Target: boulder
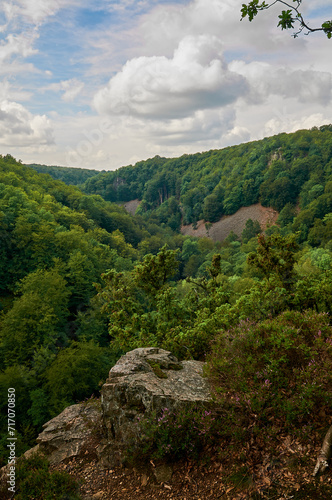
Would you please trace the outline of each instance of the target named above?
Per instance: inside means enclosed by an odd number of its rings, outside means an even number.
[[[106,465],[113,466],[121,463],[129,445],[133,446],[138,439],[139,428],[135,424],[140,417],[155,413],[160,413],[165,407],[171,411],[185,407],[189,409],[212,401],[208,384],[203,377],[203,363],[198,361],[186,361],[180,362],[168,351],[157,348],[140,348],[132,351],[123,356],[109,372],[109,376],[101,391],[101,404],[106,438],[99,448],[100,458]]]

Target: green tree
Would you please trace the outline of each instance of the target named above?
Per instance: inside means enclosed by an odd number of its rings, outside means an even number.
[[[170,278],[177,274],[179,263],[177,256],[180,250],[172,251],[174,250],[168,250],[166,244],[156,256],[149,254],[144,257],[143,262],[135,267],[136,280],[139,284],[139,286],[152,295],[155,295],[159,290],[163,288]]]
[[[256,236],[260,233],[261,233],[261,228],[259,222],[256,220],[248,219],[246,222],[245,227],[242,232],[241,237],[243,243],[247,243],[250,239],[255,237]]]
[[[100,386],[104,381],[110,369],[114,364],[116,360],[109,349],[100,347],[92,341],[88,342],[72,342],[69,347],[59,352],[56,358],[46,371],[45,376],[46,382],[45,387],[49,395],[50,402],[54,415],[61,411],[67,406],[88,397],[97,392]],[[34,393],[35,402],[44,395]]]
[[[291,287],[295,279],[295,273],[294,269],[295,261],[295,253],[298,248],[294,235],[283,237],[277,233],[267,237],[262,234],[258,236],[258,244],[257,253],[248,255],[248,263],[262,271],[264,276],[268,279],[272,276],[275,276],[281,285],[288,289]]]
[[[47,270],[40,269],[28,275],[21,283],[19,290],[19,295],[15,300],[12,308],[0,318],[0,327],[1,350],[6,365],[20,364],[31,365],[34,353],[41,346],[53,348],[59,340],[65,342],[65,326],[68,314],[68,303],[70,292],[64,279],[57,268]]]

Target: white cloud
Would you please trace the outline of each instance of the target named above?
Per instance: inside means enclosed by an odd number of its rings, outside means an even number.
[[[17,22],[18,18],[21,17],[31,23],[38,25],[42,23],[46,18],[55,14],[63,7],[70,5],[78,4],[77,0],[11,0],[4,3],[2,8],[7,19],[7,23],[12,22]]]
[[[62,99],[66,102],[70,102],[74,101],[77,96],[81,93],[85,85],[83,82],[75,78],[71,79],[62,81],[61,82],[52,84],[47,88],[54,91],[63,91]]]
[[[0,61],[3,63],[11,58],[12,56],[17,55],[24,57],[28,57],[38,52],[32,47],[38,35],[35,31],[28,32],[17,34],[9,34],[6,39],[1,41],[0,46]]]
[[[27,146],[51,145],[54,141],[52,128],[49,119],[44,115],[33,115],[23,106],[19,103],[7,100],[3,100],[0,104],[0,145],[8,147],[15,146],[21,148]]]
[[[174,52],[172,59],[163,56],[141,57],[135,58],[127,62],[120,72],[115,75],[109,82],[108,86],[99,91],[94,98],[94,105],[99,113],[120,114],[126,114],[156,119],[186,117],[198,110],[221,107],[230,104],[247,91],[245,79],[236,73],[229,71],[222,55],[221,42],[214,36],[202,35],[197,37],[189,36],[185,37]]]
[[[233,61],[229,66],[230,69],[244,76],[250,84],[251,88],[250,96],[250,100],[254,102],[260,102],[271,95],[279,95],[285,98],[291,98],[296,99],[302,103],[315,102],[324,106],[331,102],[332,92],[332,76],[331,72],[315,71],[311,69],[298,69],[294,70],[286,66],[280,66],[258,61],[247,64],[243,61]]]
[[[286,114],[286,121],[282,116],[278,117],[275,117],[265,123],[264,130],[264,135],[269,136],[275,135],[281,131],[287,125],[287,132],[294,132],[301,129],[309,129],[316,126],[318,127],[322,125],[331,123],[331,120],[327,118],[321,113],[315,113],[308,116],[302,117],[293,117]]]
[[[229,106],[216,110],[200,110],[193,113],[189,116],[184,118],[159,121],[150,121],[144,125],[144,133],[159,144],[164,145],[191,144],[196,143],[196,145],[203,142],[214,144],[222,139],[223,135],[231,131],[234,125],[236,115],[233,107]],[[143,121],[140,128],[138,129],[142,129]]]
[[[240,23],[241,0],[92,0],[4,0],[1,5],[6,24],[0,28],[0,73],[5,79],[0,85],[0,145],[17,151],[24,161],[103,168],[113,168],[155,155],[176,156],[261,138],[267,135],[332,121],[331,77],[332,73],[331,44],[324,35],[316,34],[294,40],[290,33],[277,28],[278,6],[261,13],[251,24],[246,20]],[[84,106],[86,99],[92,100],[95,109],[112,123],[106,132],[100,133],[103,116],[90,114]],[[88,9],[107,12],[102,21],[89,24]],[[310,16],[314,7],[330,7],[331,0],[310,0]],[[56,29],[61,22],[61,41]],[[55,91],[48,102],[49,89]]]

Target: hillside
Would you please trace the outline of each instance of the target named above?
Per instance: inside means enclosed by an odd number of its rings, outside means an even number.
[[[87,180],[92,177],[100,173],[100,171],[96,170],[70,167],[51,166],[36,164],[27,164],[26,166],[34,169],[39,173],[49,174],[53,178],[64,182],[69,185],[78,185],[83,184]]]
[[[277,221],[279,214],[274,209],[264,207],[260,204],[256,204],[249,207],[241,207],[235,214],[227,216],[223,216],[220,220],[207,226],[204,220],[198,220],[196,230],[191,223],[191,225],[186,225],[181,227],[181,234],[188,235],[194,237],[208,237],[215,241],[224,241],[231,232],[235,233],[239,238],[246,226],[246,223],[249,219],[258,222],[262,230],[266,230],[267,227],[274,225]]]
[[[332,150],[332,126],[323,126],[309,130],[303,130],[290,134],[282,134],[254,142],[193,155],[186,155],[171,159],[156,157],[132,166],[122,167],[116,171],[99,174],[87,180],[83,186],[85,193],[98,194],[108,200],[120,203],[126,203],[141,200],[136,212],[144,218],[179,231],[181,226],[196,224],[200,221],[215,223],[222,217],[235,214],[239,209],[260,203],[263,207],[271,208],[280,213],[283,223],[292,221],[298,206],[307,215],[302,215],[298,225],[303,227],[307,235],[315,219],[322,219],[331,209],[330,193]]]

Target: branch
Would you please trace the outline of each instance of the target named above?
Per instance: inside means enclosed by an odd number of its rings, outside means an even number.
[[[311,28],[304,19],[299,9],[303,0],[293,0],[293,5],[283,0],[275,0],[269,4],[264,1],[260,4],[258,0],[253,0],[246,4],[242,4],[241,14],[242,14],[241,20],[247,16],[248,16],[249,21],[252,21],[259,11],[266,10],[279,3],[280,3],[287,7],[287,10],[283,10],[279,16],[279,21],[278,25],[282,30],[287,29],[294,28],[294,24],[298,22],[300,26],[299,30],[292,35],[295,39],[304,29],[307,30],[306,36],[307,34],[318,31],[323,31],[329,39],[332,37],[332,21],[325,21],[321,27]]]
[[[315,476],[319,473],[323,473],[328,467],[328,462],[331,457],[332,449],[332,426],[331,426],[326,434],[323,442],[322,447],[318,456],[315,468],[313,474],[313,476]]]

